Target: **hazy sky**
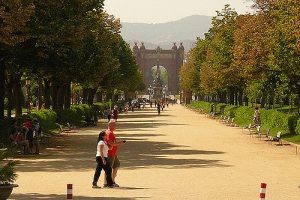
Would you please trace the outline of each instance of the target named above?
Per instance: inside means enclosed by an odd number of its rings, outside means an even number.
[[[155,23],[159,23],[177,20],[184,17],[192,15],[203,15],[214,16],[216,15],[215,11],[223,8],[225,4],[230,4],[232,8],[235,8],[238,13],[244,13],[251,10],[250,6],[251,4],[251,0],[105,0],[105,8],[109,14],[112,14],[121,19],[122,22],[134,22]]]

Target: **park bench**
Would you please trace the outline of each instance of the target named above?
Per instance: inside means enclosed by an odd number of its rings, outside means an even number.
[[[249,133],[250,137],[253,137],[255,135],[259,135],[261,130],[261,126],[256,126],[258,127],[249,129]]]
[[[267,139],[267,142],[270,138],[270,129],[269,128],[267,129],[266,130],[265,135],[263,132],[259,132],[258,135],[258,137],[261,141],[262,136],[264,136],[264,134]]]
[[[234,118],[231,118],[231,119],[227,125],[227,126],[234,127],[236,126],[234,122]]]
[[[278,142],[281,146],[282,144],[282,140],[281,136],[282,132],[279,132],[281,131],[277,132],[277,135],[270,140],[271,142],[272,145],[272,142]]]
[[[218,118],[218,122],[222,122],[220,121],[224,120],[225,116],[221,115],[219,119]]]
[[[226,125],[230,123],[231,121],[231,119],[229,115],[228,117],[224,119],[222,123]]]
[[[214,119],[216,114],[215,112],[211,112],[213,113],[209,113],[208,117],[212,119]]]

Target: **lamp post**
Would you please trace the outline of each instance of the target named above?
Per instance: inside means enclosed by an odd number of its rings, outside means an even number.
[[[149,95],[149,99],[151,102],[151,99],[153,95],[154,91],[151,85],[150,85],[148,89]]]

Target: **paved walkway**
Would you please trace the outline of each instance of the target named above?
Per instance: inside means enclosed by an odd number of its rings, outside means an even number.
[[[61,137],[39,157],[27,157],[21,160],[21,164],[18,168],[19,178],[16,182],[21,186],[13,191],[12,199],[66,199],[66,183],[74,183],[74,200],[95,199],[128,200],[141,199],[180,199],[215,200],[249,200],[258,199],[260,183],[264,182],[268,183],[267,194],[267,200],[295,200],[300,198],[300,155],[295,155],[295,149],[289,146],[278,146],[243,135],[241,129],[228,127],[178,105],[171,106],[159,116],[151,108],[121,116],[118,123],[117,132],[117,137],[129,141],[120,150],[120,158],[122,166],[116,181],[121,187],[117,189],[91,189],[91,182],[95,165],[94,159],[96,140],[98,132],[106,127],[103,122],[96,128],[88,128],[66,137]]]

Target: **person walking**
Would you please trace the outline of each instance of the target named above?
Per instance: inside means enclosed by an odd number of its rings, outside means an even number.
[[[92,186],[94,188],[100,188],[97,184],[98,181],[101,174],[102,169],[105,171],[106,175],[106,179],[107,187],[115,187],[113,186],[112,175],[112,170],[109,164],[108,165],[108,160],[107,155],[108,157],[108,152],[109,148],[110,148],[106,142],[106,135],[105,131],[101,131],[99,134],[97,144],[96,158],[97,166],[94,175]]]
[[[112,116],[112,112],[111,109],[107,109],[106,113],[108,121],[109,122],[110,121]]]
[[[106,141],[108,145],[112,146],[112,149],[108,151],[108,162],[112,169],[112,179],[114,187],[120,187],[118,186],[120,185],[116,184],[115,179],[117,175],[118,170],[120,166],[120,162],[117,155],[118,153],[118,147],[119,145],[123,145],[126,141],[125,140],[123,141],[118,142],[114,133],[114,132],[116,129],[116,121],[112,119],[108,124],[108,128],[106,131],[106,137],[107,135]],[[105,184],[104,186],[106,186]]]
[[[114,107],[113,114],[113,118],[116,122],[117,120],[119,115],[118,106],[115,105]]]
[[[260,112],[258,107],[256,107],[255,110],[253,117],[253,121],[256,127],[260,125],[261,124],[260,119]]]
[[[158,115],[160,115],[161,109],[161,105],[158,101],[157,105],[157,109]]]

